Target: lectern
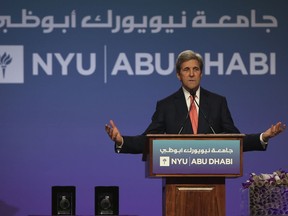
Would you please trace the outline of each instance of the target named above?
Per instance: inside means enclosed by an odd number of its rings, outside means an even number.
[[[146,164],[146,176],[150,178],[157,177],[163,179],[163,204],[163,216],[225,216],[225,178],[229,177],[234,178],[242,176],[243,172],[242,164],[243,142],[244,134],[222,134],[200,135],[156,134],[149,134],[146,149],[143,155],[143,159]]]

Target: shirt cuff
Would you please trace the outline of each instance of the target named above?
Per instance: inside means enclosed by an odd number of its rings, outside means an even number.
[[[119,145],[118,146],[115,142],[116,148],[117,153],[120,153],[123,145],[124,144],[124,140],[122,136],[122,143]]]
[[[260,136],[260,141],[263,147],[266,148],[268,144],[268,142],[264,142],[263,139],[263,133],[261,133]]]

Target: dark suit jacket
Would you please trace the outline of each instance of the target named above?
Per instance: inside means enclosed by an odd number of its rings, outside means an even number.
[[[120,152],[123,153],[143,153],[145,145],[147,141],[146,134],[178,134],[182,126],[183,128],[181,134],[190,134],[193,132],[189,116],[187,117],[187,107],[185,97],[181,87],[178,91],[167,97],[157,102],[156,109],[152,117],[152,121],[143,134],[138,136],[123,136],[124,140],[124,144]],[[212,134],[211,125],[216,133],[241,133],[234,124],[227,103],[226,98],[224,97],[201,88],[200,93],[200,99],[198,119],[198,134]],[[260,141],[260,134],[249,134],[244,137],[243,151],[261,150],[265,150]]]

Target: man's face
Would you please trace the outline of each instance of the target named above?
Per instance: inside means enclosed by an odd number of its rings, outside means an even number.
[[[180,72],[178,73],[177,74],[177,78],[182,82],[182,86],[187,90],[189,91],[193,89],[194,90],[196,91],[198,88],[199,87],[202,75],[202,72],[200,68],[199,63],[197,60],[190,60],[183,63],[182,63]]]

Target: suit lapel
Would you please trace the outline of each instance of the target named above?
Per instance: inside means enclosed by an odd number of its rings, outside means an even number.
[[[209,110],[208,99],[209,101],[209,96],[206,90],[202,88],[201,87],[200,94],[200,100],[198,118],[198,133],[200,134],[207,133],[208,130],[209,132],[209,126],[206,121],[206,120],[203,115],[204,113],[208,119]]]

